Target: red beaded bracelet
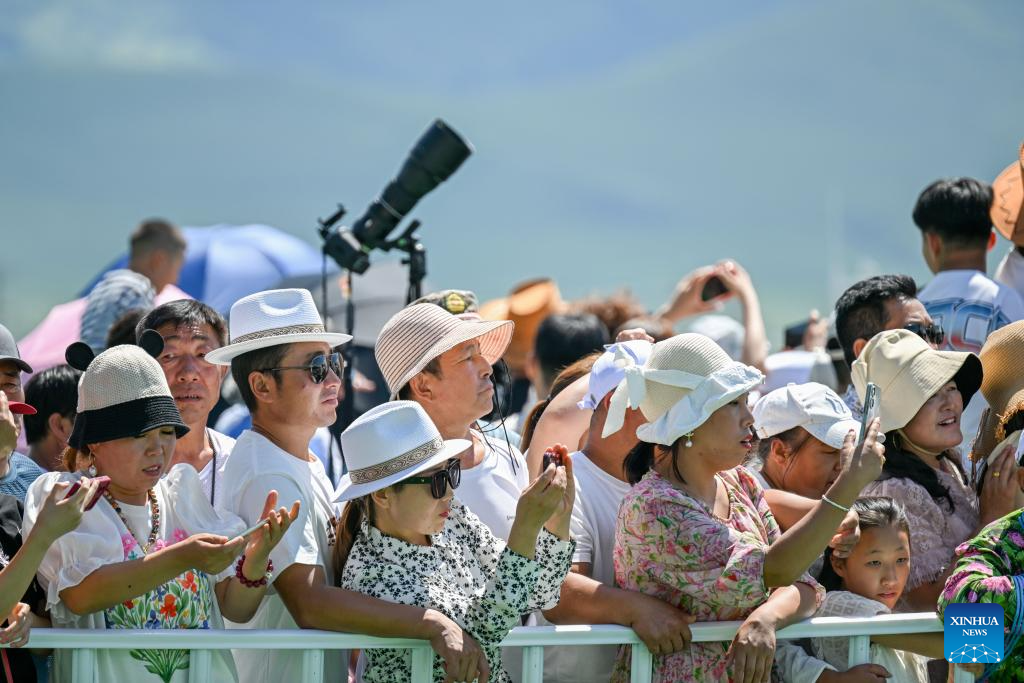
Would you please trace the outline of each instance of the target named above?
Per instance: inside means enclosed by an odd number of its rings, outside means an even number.
[[[267,568],[265,574],[258,580],[250,580],[246,578],[243,572],[243,565],[246,557],[242,554],[236,564],[236,570],[235,575],[241,584],[250,588],[256,588],[265,587],[268,583],[273,571],[273,564],[272,560],[268,560]]]

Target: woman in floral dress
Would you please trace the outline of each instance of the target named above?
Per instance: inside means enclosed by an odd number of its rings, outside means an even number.
[[[621,414],[627,405],[640,408],[648,422],[636,430],[640,443],[626,459],[627,476],[635,483],[620,507],[614,559],[618,586],[653,595],[694,615],[698,621],[743,620],[732,643],[700,643],[673,655],[655,656],[655,681],[682,681],[760,683],[771,679],[776,630],[813,613],[824,592],[805,571],[830,541],[862,487],[876,476],[881,467],[881,447],[875,443],[877,424],[871,425],[863,447],[857,448],[852,430],[843,446],[843,471],[803,521],[782,535],[755,479],[740,465],[752,449],[752,421],[746,394],[763,380],[759,371],[731,360],[713,341],[701,335],[683,334],[656,344],[646,365],[628,374],[613,396],[611,410]],[[613,681],[629,681],[628,651],[621,650]]]
[[[983,680],[993,683],[1014,683],[1024,680],[1024,610],[1020,603],[1024,598],[1024,509],[1019,509],[984,528],[976,537],[960,545],[956,550],[955,565],[938,600],[938,611],[943,614],[948,605],[956,603],[989,603],[1001,606],[1004,612],[1005,643],[1002,663],[987,666]]]
[[[245,527],[242,519],[214,511],[202,489],[196,471],[186,464],[168,470],[177,437],[186,431],[158,362],[137,346],[116,346],[93,358],[90,349],[81,344],[69,348],[68,361],[84,370],[79,386],[78,411],[65,462],[71,470],[79,457],[91,462],[88,475],[110,477],[109,487],[77,529],[59,538],[47,551],[38,571],[55,627],[90,629],[206,629],[223,627],[222,614],[242,623],[251,618],[266,590],[269,555],[298,511],[275,510],[276,492],[268,494],[264,517],[267,524],[248,538],[238,537]],[[96,659],[96,680],[183,683],[188,679],[189,655],[187,650],[99,650]],[[27,493],[24,529],[29,534],[51,490],[60,483],[78,482],[81,472],[53,472],[40,477]],[[214,654],[209,680],[226,683],[237,679],[230,651],[220,650]],[[52,679],[56,681],[71,680],[71,651],[57,649]],[[163,341],[147,334],[147,350],[157,354]]]

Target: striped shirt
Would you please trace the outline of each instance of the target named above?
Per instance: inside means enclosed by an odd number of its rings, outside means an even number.
[[[37,478],[46,472],[27,456],[15,452],[10,456],[8,473],[0,479],[0,493],[12,496],[24,503],[28,488]]]
[[[98,354],[105,348],[108,331],[121,316],[133,309],[144,309],[148,311],[153,307],[156,294],[148,278],[129,269],[118,269],[107,272],[88,295],[86,307],[82,315],[80,338]]]

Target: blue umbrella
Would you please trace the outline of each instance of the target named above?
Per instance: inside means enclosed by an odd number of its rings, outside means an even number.
[[[322,254],[316,247],[282,230],[265,225],[217,226],[182,228],[188,244],[185,261],[177,285],[186,292],[226,315],[233,303],[243,296],[273,287],[283,279],[322,272]],[[106,272],[112,269],[126,267],[129,257],[125,254],[96,276],[83,291],[82,296],[86,295]],[[337,272],[337,267],[329,259],[328,264],[329,273]]]

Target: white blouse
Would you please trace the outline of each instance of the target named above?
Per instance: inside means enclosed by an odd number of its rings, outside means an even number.
[[[502,668],[499,645],[511,628],[520,624],[522,615],[534,610],[552,608],[557,604],[562,583],[568,571],[575,544],[571,541],[563,541],[543,529],[537,540],[535,559],[531,560],[509,549],[471,512],[457,500],[452,503],[450,516],[440,533],[431,536],[431,546],[418,546],[386,535],[364,521],[342,572],[342,587],[391,602],[436,609],[470,632],[485,651],[491,671],[491,683],[512,681]],[[411,675],[410,650],[369,649],[365,651],[368,662],[363,680],[367,683],[388,683],[409,679]],[[441,657],[434,655],[434,681],[446,680]]]
[[[60,592],[77,585],[100,567],[144,557],[136,538],[147,539],[152,529],[149,505],[118,504],[132,528],[130,532],[105,498],[84,514],[80,527],[60,537],[46,552],[38,573],[55,627],[85,629],[201,629],[224,628],[213,586],[220,580],[234,575],[234,564],[215,577],[192,569],[151,591],[103,611],[77,616],[61,602]],[[160,512],[160,531],[152,551],[180,542],[195,533],[206,532],[232,537],[246,529],[243,521],[233,514],[215,511],[203,491],[197,472],[190,464],[178,464],[154,487]],[[188,680],[188,650],[99,650],[96,659],[96,680],[183,683]],[[76,482],[83,474],[52,472],[37,479],[27,492],[23,533],[28,534],[55,482]],[[210,681],[237,681],[234,663],[228,650],[214,651]],[[71,650],[56,650],[53,681],[71,680]]]

